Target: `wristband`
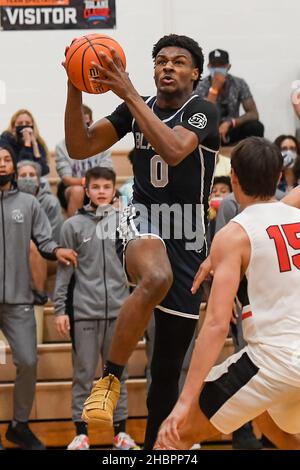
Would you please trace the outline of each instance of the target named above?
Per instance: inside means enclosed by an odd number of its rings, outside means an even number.
[[[209,89],[209,93],[214,95],[217,96],[219,92],[215,88],[211,87]]]

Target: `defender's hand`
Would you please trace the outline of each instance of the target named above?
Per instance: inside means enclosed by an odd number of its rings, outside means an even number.
[[[191,291],[194,295],[198,290],[199,288],[202,283],[211,272],[212,267],[211,266],[211,261],[210,256],[208,256],[205,261],[201,264],[195,276]]]
[[[184,422],[188,414],[189,407],[179,402],[178,401],[176,405],[171,414],[167,418],[162,424],[159,431],[157,439],[155,444],[154,449],[178,449],[178,444],[180,440],[179,432],[179,428]]]

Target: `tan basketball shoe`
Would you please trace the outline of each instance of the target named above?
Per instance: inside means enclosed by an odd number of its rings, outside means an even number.
[[[110,374],[103,378],[99,379],[93,388],[91,394],[85,402],[82,415],[82,419],[87,423],[95,422],[98,423],[100,422],[112,425],[113,423],[113,413],[118,401],[120,394],[120,381],[114,375]]]

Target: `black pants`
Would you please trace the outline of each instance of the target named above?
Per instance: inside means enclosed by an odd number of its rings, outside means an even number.
[[[228,140],[225,144],[221,144],[225,146],[227,145],[231,145],[240,141],[248,137],[255,136],[259,137],[263,137],[264,135],[264,127],[262,123],[256,120],[252,121],[250,121],[237,127],[230,130],[228,134]]]
[[[154,313],[155,315],[155,333],[154,348],[151,367],[151,372],[152,380],[147,399],[148,413],[148,417],[145,441],[145,449],[152,449],[156,439],[159,427],[163,421],[171,412],[178,398],[178,383],[184,358],[193,336],[197,322],[197,320],[190,319],[168,314],[157,309]]]

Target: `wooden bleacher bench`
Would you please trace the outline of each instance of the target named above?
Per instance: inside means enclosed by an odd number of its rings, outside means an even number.
[[[73,371],[72,366],[72,346],[70,342],[63,343],[46,343],[38,345],[38,363],[37,380],[39,381],[52,380],[71,380]],[[128,373],[131,378],[145,378],[145,369],[147,364],[147,360],[145,352],[145,341],[140,341],[137,346],[130,359],[128,365]],[[13,364],[11,351],[8,345],[5,348],[6,360],[6,364],[1,366],[1,382],[13,382],[15,378],[15,368]],[[101,376],[102,365],[100,361],[99,362],[96,373],[96,377]],[[1,419],[1,408],[0,410],[0,421]]]

